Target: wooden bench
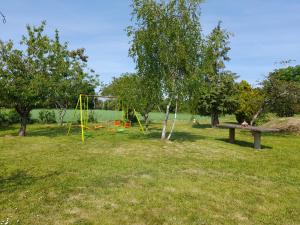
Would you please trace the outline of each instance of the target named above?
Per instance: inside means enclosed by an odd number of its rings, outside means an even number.
[[[254,137],[254,148],[257,149],[261,149],[261,134],[264,132],[278,132],[281,130],[277,129],[271,129],[259,127],[250,126],[246,126],[231,124],[221,124],[216,126],[219,128],[222,128],[229,129],[229,141],[230,143],[234,143],[235,141],[235,129],[239,129],[251,131]]]

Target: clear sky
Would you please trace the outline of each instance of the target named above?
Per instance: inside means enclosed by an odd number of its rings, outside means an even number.
[[[130,0],[85,0],[1,0],[0,9],[7,17],[7,24],[0,24],[0,39],[5,40],[11,39],[18,42],[25,31],[25,24],[32,24],[37,25],[43,20],[47,20],[47,32],[53,32],[56,28],[60,31],[62,40],[69,42],[71,48],[86,48],[89,59],[89,67],[94,69],[99,74],[102,81],[109,82],[113,76],[117,76],[124,72],[131,72],[136,69],[132,61],[128,56],[129,41],[124,30],[130,23]],[[208,34],[219,20],[223,20],[223,26],[235,35],[231,40],[231,49],[230,56],[232,60],[227,64],[227,68],[238,74],[240,78],[248,81],[252,84],[256,84],[258,80],[262,80],[268,72],[278,67],[275,62],[289,59],[296,60],[295,64],[300,64],[300,0],[207,0],[201,6],[201,23],[204,34]]]

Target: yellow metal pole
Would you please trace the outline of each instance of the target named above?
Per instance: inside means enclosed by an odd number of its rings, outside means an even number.
[[[85,123],[86,121],[85,125],[87,128],[89,116],[88,110],[88,106],[89,98],[87,95],[86,100],[86,119]]]
[[[132,109],[134,110],[134,115],[135,115],[137,119],[141,129],[143,133],[144,134],[145,134],[144,129],[137,114],[135,110],[136,109]]]
[[[81,125],[81,129],[82,143],[84,143],[84,128],[83,119],[83,115],[82,100],[82,96],[80,93],[80,115]]]

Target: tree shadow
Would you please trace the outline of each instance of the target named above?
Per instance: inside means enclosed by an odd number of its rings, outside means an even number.
[[[213,127],[209,124],[194,124],[193,123],[192,128],[199,129],[206,129],[211,128]]]
[[[234,145],[238,145],[242,147],[253,148],[254,148],[254,144],[251,142],[244,141],[238,140],[234,140],[236,141],[232,144]],[[229,138],[216,138],[215,140],[224,142],[229,143],[230,143],[228,139]],[[261,145],[261,149],[273,149],[272,147],[264,145]]]
[[[28,130],[27,135],[27,136],[32,137],[43,136],[47,137],[51,137],[66,136],[69,128],[65,127],[56,126],[58,127],[47,126],[49,127],[45,127],[32,130]],[[72,128],[70,134],[78,134],[80,133],[80,129],[74,128]]]
[[[188,132],[177,132],[175,131],[172,136],[171,139],[171,141],[180,142],[196,142],[197,140],[206,139],[208,139],[204,136],[196,134],[192,134]],[[153,131],[151,132],[144,134],[146,135],[128,134],[128,136],[129,138],[134,139],[149,140],[153,139],[160,140],[161,136],[161,132],[159,131]]]
[[[13,125],[11,126],[0,127],[0,133],[3,133],[0,136],[1,137],[8,136],[6,135],[13,136],[17,136],[18,134],[18,129],[14,126]]]
[[[3,192],[12,192],[19,188],[24,186],[28,186],[40,180],[42,180],[56,176],[60,174],[61,173],[56,172],[52,172],[45,175],[39,176],[33,176],[29,174],[25,171],[19,170],[17,170],[7,177],[0,177],[0,191]]]

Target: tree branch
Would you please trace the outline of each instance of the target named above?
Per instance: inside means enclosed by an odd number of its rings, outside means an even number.
[[[0,16],[2,17],[2,21],[5,25],[6,21],[6,18],[4,14],[0,11]]]

